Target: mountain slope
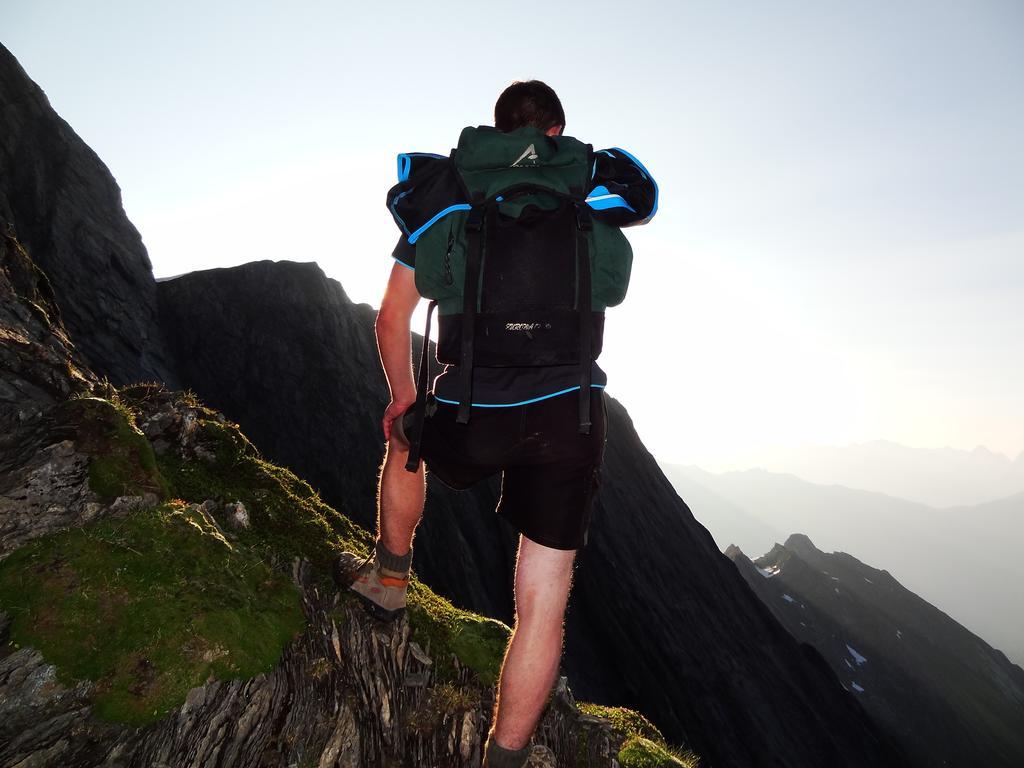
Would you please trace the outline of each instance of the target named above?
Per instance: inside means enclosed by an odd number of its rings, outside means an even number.
[[[887,572],[872,568],[844,552],[822,553],[803,534],[795,534],[753,562],[734,546],[728,552],[749,584],[795,637],[818,648],[843,682],[914,756],[916,766],[957,765],[1018,766],[1024,763],[1024,670],[1008,662],[1006,656],[904,587]]]
[[[622,404],[610,397],[606,461],[588,546],[581,551],[568,615],[564,667],[574,691],[597,702],[629,704],[644,711],[671,741],[687,743],[712,765],[797,765],[885,763],[887,749],[876,741],[864,714],[810,649],[796,645],[759,602],[674,491],[640,441]],[[158,283],[161,314],[184,383],[238,421],[269,456],[310,477],[325,499],[371,526],[377,468],[384,450],[379,421],[387,395],[373,336],[373,309],[349,302],[340,286],[312,265],[281,261],[197,272]],[[414,565],[425,581],[461,606],[509,621],[514,535],[493,513],[500,487],[496,477],[470,492],[456,493],[431,480],[425,516],[415,542]]]
[[[714,475],[693,467],[674,467],[669,470],[681,493],[698,483],[711,492],[695,510],[721,544],[733,543],[745,551],[764,552],[784,537],[766,538],[756,528],[746,529],[731,524],[735,508],[773,528],[802,531],[824,546],[855,551],[869,561],[886,563],[903,584],[1006,653],[1018,663],[1024,664],[1024,592],[1005,585],[1024,582],[1024,562],[1019,555],[1019,542],[1024,540],[1024,494],[974,507],[938,509],[881,494],[837,486],[819,486],[794,477],[755,470]]]
[[[340,548],[367,553],[373,537],[321,501],[297,476],[266,461],[235,425],[186,394],[149,383],[113,388],[85,368],[60,321],[46,278],[11,235],[0,238],[0,420],[18,435],[0,444],[0,766],[172,766],[184,768],[312,765],[345,767],[467,768],[479,765],[508,628],[493,620],[456,609],[413,578],[408,614],[389,626],[369,619],[351,593],[336,590],[325,574]],[[577,706],[563,681],[554,691],[535,738],[551,748],[562,766],[684,766],[670,755],[659,732],[635,712]]]

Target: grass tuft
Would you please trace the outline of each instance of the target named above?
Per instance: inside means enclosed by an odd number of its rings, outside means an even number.
[[[578,704],[580,710],[586,714],[604,718],[610,721],[613,728],[626,736],[618,756],[618,760],[622,768],[697,768],[699,758],[689,750],[681,751],[669,747],[660,731],[645,717],[636,711],[621,707],[611,707],[583,702]]]
[[[430,654],[434,660],[436,677],[440,681],[453,681],[456,671],[450,656],[455,655],[464,666],[468,666],[484,684],[492,685],[496,683],[511,630],[502,622],[477,614],[455,608],[449,601],[437,595],[421,584],[413,580],[409,588],[407,609],[411,626],[419,643],[430,648]]]

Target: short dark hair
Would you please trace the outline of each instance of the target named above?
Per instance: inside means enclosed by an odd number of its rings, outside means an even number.
[[[498,130],[506,132],[527,126],[532,126],[545,131],[556,125],[565,126],[565,116],[560,100],[553,89],[539,80],[515,81],[502,92],[495,105],[494,112],[495,126]]]

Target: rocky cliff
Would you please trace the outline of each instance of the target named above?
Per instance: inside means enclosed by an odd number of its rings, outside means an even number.
[[[953,765],[1018,766],[1024,764],[1024,670],[941,611],[901,585],[888,571],[876,569],[843,552],[826,553],[817,549],[806,535],[795,534],[753,562],[734,545],[726,553],[772,612],[797,639],[817,647],[844,684],[905,748],[916,766]]]
[[[611,397],[606,461],[588,545],[580,554],[568,615],[564,668],[574,691],[591,700],[632,706],[646,713],[672,742],[688,744],[712,766],[797,765],[883,765],[892,755],[861,708],[811,646],[797,644],[770,614],[673,489],[639,439],[623,406]],[[266,261],[186,275],[159,283],[160,313],[184,383],[241,424],[267,454],[309,478],[327,500],[372,527],[377,469],[385,448],[378,421],[388,397],[373,337],[374,309],[350,302],[336,281],[326,278],[316,265]],[[494,513],[500,485],[493,481],[461,494],[430,480],[425,517],[418,534],[413,563],[426,582],[462,607],[509,621],[514,534]]]
[[[0,44],[0,222],[12,225],[35,263],[48,275],[59,298],[65,326],[77,343],[79,354],[95,373],[118,385],[144,378],[160,380],[174,386],[176,381],[156,318],[156,294],[150,261],[138,232],[124,214],[119,187],[102,161],[52,109],[43,91],[29,79],[11,53]]]
[[[48,280],[10,233],[0,243],[0,418],[9,431],[0,445],[0,766],[380,766],[478,766],[508,628],[497,621],[456,609],[415,580],[408,614],[393,625],[378,623],[326,578],[332,556],[343,549],[367,552],[371,535],[328,506],[296,475],[269,463],[233,423],[188,395],[153,383],[116,388],[97,379],[78,359],[52,300]],[[657,730],[636,713],[576,704],[563,679],[553,692],[535,741],[549,747],[560,765],[596,766],[641,765],[687,765],[671,756]]]

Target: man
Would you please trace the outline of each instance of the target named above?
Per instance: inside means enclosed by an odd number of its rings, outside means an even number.
[[[581,427],[587,401],[580,405],[580,368],[576,364],[517,367],[472,367],[472,417],[464,424],[458,417],[461,390],[459,366],[449,364],[436,379],[427,399],[421,446],[424,463],[445,485],[462,490],[501,470],[502,492],[497,512],[520,531],[514,586],[516,620],[501,670],[494,718],[485,747],[484,768],[519,768],[527,763],[529,743],[558,672],[563,640],[563,624],[576,550],[584,546],[606,441],[605,373],[592,360],[590,372],[589,431]],[[409,231],[390,205],[405,233],[394,251],[395,261],[376,321],[377,344],[392,396],[381,421],[387,447],[379,484],[378,536],[374,554],[365,561],[347,553],[338,564],[338,578],[361,596],[372,614],[384,619],[396,618],[404,610],[414,535],[425,503],[424,464],[407,472],[411,410],[418,392],[412,376],[410,318],[421,297],[415,279],[416,249]],[[657,186],[635,159],[618,149],[588,156],[587,173],[593,183],[589,206],[604,213],[617,226],[647,222],[656,210]],[[566,118],[556,93],[541,81],[515,82],[501,94],[495,106],[495,130],[502,132],[540,132],[515,163],[537,156],[534,148],[543,137],[562,137]]]

